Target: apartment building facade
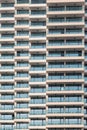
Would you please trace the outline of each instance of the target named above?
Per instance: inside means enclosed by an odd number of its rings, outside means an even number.
[[[24,0],[0,0],[0,130],[87,130],[87,0]]]

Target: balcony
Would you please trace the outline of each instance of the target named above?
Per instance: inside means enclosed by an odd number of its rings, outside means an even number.
[[[67,83],[74,83],[72,82],[76,83],[74,82],[78,83],[76,82],[81,83],[85,82],[84,81],[84,77],[83,79],[82,76],[78,76],[72,75],[74,76],[66,76],[65,78],[62,76],[58,76],[48,77],[47,82],[50,83],[62,83],[60,82]]]
[[[30,6],[31,8],[36,7],[41,7],[39,8],[43,7],[46,7],[46,0],[31,0]]]
[[[66,31],[63,29],[49,29],[48,35],[49,34],[57,34],[57,35],[66,33],[67,34],[82,34],[82,29],[78,28],[79,29],[66,29]]]
[[[39,30],[44,30],[45,32],[46,28],[46,22],[44,21],[40,21],[36,20],[38,21],[31,21],[30,31],[31,30],[36,30],[34,29]],[[39,27],[39,28],[38,29],[38,27]]]
[[[10,35],[12,34],[2,34],[0,40],[0,42],[6,42],[4,43],[9,42],[13,42],[14,44],[14,34]]]
[[[14,101],[14,97],[12,96],[1,96],[0,101],[0,102],[5,103],[13,103]]]
[[[14,17],[14,13],[2,13],[1,16],[1,18],[10,18]]]
[[[2,12],[5,11],[14,11],[15,7],[14,9],[14,3],[1,3],[0,11]]]
[[[20,73],[22,72],[18,73],[17,74],[15,77],[16,82],[18,80],[24,80],[25,78],[26,81],[29,80],[29,74],[27,73]]]
[[[46,56],[44,55],[40,55],[42,54],[38,55],[32,54],[30,58],[30,62],[34,63],[39,62],[45,62],[46,60]]]
[[[29,10],[17,10],[17,14],[15,14],[15,18],[17,19],[21,18],[28,19],[29,15]]]
[[[14,3],[1,3],[1,7],[7,8],[8,7],[14,7]]]
[[[38,126],[46,126],[46,122],[44,120],[43,124],[41,121],[36,121],[38,122],[33,123],[35,122],[31,123],[30,121],[30,126],[33,126],[33,127]],[[30,127],[30,128],[31,128],[32,127]]]
[[[53,92],[52,91],[54,92],[57,91],[61,92],[66,91],[70,91],[68,92],[72,91],[76,91],[74,92],[81,91],[82,91],[82,87],[77,84],[78,85],[68,85],[64,87],[63,85],[57,86],[59,85],[52,85],[48,87],[47,91],[51,92],[49,91]]]
[[[27,108],[28,109],[29,108],[28,103],[19,103],[21,104],[16,104],[16,107],[14,108],[22,109],[26,109]]]
[[[31,4],[45,4],[46,2],[46,0],[31,0]]]
[[[40,84],[38,83],[43,84],[47,83],[46,82],[46,78],[45,77],[41,78],[42,77],[37,78],[39,77],[33,78],[33,76],[30,80],[30,84],[32,85],[33,84]]]
[[[14,55],[8,55],[4,56],[1,56],[0,59],[13,59],[14,57]]]
[[[43,110],[39,109],[37,110],[30,110],[30,116],[33,115],[45,115],[46,113],[46,111],[42,109]]]
[[[17,4],[29,4],[29,0],[24,0],[26,1],[22,0],[17,0]]]
[[[45,41],[46,39],[46,32],[31,32],[30,39],[30,40],[35,41],[40,40],[41,41]]]
[[[39,18],[38,19],[42,18],[46,18],[46,10],[31,10],[30,19],[34,19],[37,18],[35,19]]]
[[[64,63],[62,62],[49,62],[47,69],[48,72],[55,71],[55,72],[58,71],[62,72],[62,71],[66,72],[67,71],[72,71],[76,70],[80,72],[85,70],[83,68],[81,62],[71,63],[73,62],[67,62],[64,66]]]
[[[26,51],[30,50],[29,49],[29,42],[27,41],[18,41],[15,46],[16,47],[14,47],[17,51],[22,49]]]
[[[46,102],[46,100],[38,100],[40,99],[36,100],[34,99],[33,101],[31,98],[30,104],[45,104]]]
[[[17,3],[15,5],[16,8],[21,7],[26,8],[24,9],[29,8],[29,0],[17,0]]]
[[[74,38],[76,37],[80,38],[84,37],[84,32],[83,34],[82,29],[66,29],[66,31],[63,29],[49,29],[47,36],[50,40],[51,37],[51,39],[55,37],[60,38],[73,37],[71,38],[75,37]],[[77,36],[77,35],[78,35],[79,36]]]
[[[41,107],[45,107],[46,103],[46,99],[45,98],[41,98],[35,99],[36,98],[31,98],[30,103],[30,107],[36,107],[40,106]]]
[[[18,31],[16,35],[15,34],[15,39],[19,39],[18,40],[22,39],[29,40],[29,32],[27,31]]]
[[[42,71],[46,70],[46,66],[44,65],[38,66],[40,65],[32,65],[30,69],[32,71]]]
[[[14,109],[14,105],[8,105],[10,104],[6,105],[1,105],[1,110],[13,110]]]
[[[21,129],[26,130],[28,130],[28,126],[29,128],[28,123],[25,123],[25,126],[23,122],[21,126],[19,122],[19,126],[18,124],[15,128],[15,130],[23,130]]]
[[[65,49],[70,48],[68,49],[73,48],[75,48],[73,47],[78,48],[84,48],[84,44],[83,44],[82,40],[78,39],[79,40],[65,40],[67,41],[61,40],[49,40],[47,47],[48,50],[58,49],[62,49],[65,48],[63,49],[67,48]]]
[[[76,114],[77,115],[78,114],[82,114],[82,111],[80,107],[68,107],[70,108],[66,107],[65,109],[65,111],[63,107],[59,107],[57,108],[53,107],[49,107],[47,112],[48,116],[50,114],[61,114],[59,115],[64,114],[66,114],[67,117],[67,114]]]
[[[46,92],[46,89],[43,87],[43,88],[32,88],[30,89],[30,96],[33,96],[34,95],[35,96],[35,95],[38,95],[41,96],[43,94],[44,96]],[[42,93],[42,94],[41,93]],[[41,95],[40,95],[41,94]]]
[[[27,120],[26,119],[28,120],[28,115],[22,115],[24,116],[18,115],[17,114],[16,119],[20,119],[18,120],[23,119]]]
[[[24,93],[21,94],[17,94],[15,97],[15,101],[29,101],[29,97],[28,94],[22,94]]]
[[[81,117],[80,119],[74,119],[76,118],[72,119],[65,119],[65,123],[64,124],[64,119],[63,118],[57,119],[53,119],[55,118],[51,119],[49,117],[48,122],[47,124],[52,126],[53,125],[60,125],[58,126],[62,125],[60,126],[67,125],[65,126],[69,125],[73,125],[71,126],[78,125],[76,126],[81,125],[82,125],[81,121]],[[67,121],[68,120],[70,121]]]
[[[7,51],[11,53],[12,52],[13,54],[14,50],[14,45],[8,45],[10,44],[4,45],[5,44],[1,45],[0,50],[0,52],[2,52],[6,53]]]
[[[38,51],[43,52],[41,51],[46,52],[46,44],[44,43],[37,43],[39,44],[35,43],[32,43],[30,48],[30,52],[37,52]]]
[[[53,15],[53,12],[56,16],[57,14],[60,15],[62,14],[63,15],[78,14],[77,15],[81,13],[82,15],[84,12],[83,6],[78,4],[79,5],[66,5],[66,9],[65,6],[61,5],[60,6],[54,5],[52,5],[52,1],[50,0],[48,0],[47,3],[50,3],[48,11],[48,15]],[[64,1],[58,1],[58,2],[55,0],[53,4],[56,3],[63,3],[64,5]],[[78,2],[80,2],[78,0],[76,1],[72,1],[73,3]],[[83,0],[80,1],[83,2]],[[67,2],[66,0],[65,3]]]
[[[50,27],[55,26],[59,27],[57,26],[61,27],[59,26],[64,27],[70,27],[68,26],[72,27],[70,26],[76,26],[81,27],[82,26],[83,28],[84,24],[84,20],[83,22],[82,18],[78,17],[74,18],[76,17],[72,18],[74,17],[68,18],[67,17],[65,21],[64,17],[59,18],[51,17],[53,18],[49,18],[48,22],[47,20],[47,26]]]
[[[17,20],[17,23],[15,25],[15,29],[26,29],[26,31],[29,27],[29,21],[27,20]]]
[[[15,91],[18,91],[19,89],[23,91],[24,92],[26,92],[30,90],[29,85],[27,82],[19,82],[15,87],[15,89],[14,87]]]
[[[8,28],[10,30],[8,31],[14,32],[14,24],[13,23],[7,24],[9,23],[5,24],[1,24],[1,29],[0,27],[1,31],[0,29],[1,32],[5,31],[6,32]]]
[[[14,130],[14,127],[5,126],[7,127],[2,126],[0,129],[0,130],[4,129],[2,130]]]

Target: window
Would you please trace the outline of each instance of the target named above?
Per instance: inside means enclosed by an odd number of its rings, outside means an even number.
[[[30,103],[33,104],[42,104],[46,103],[46,101],[45,97],[32,97],[34,98],[31,97]]]
[[[46,0],[31,0],[31,4],[39,4],[46,3]]]
[[[17,3],[20,4],[24,4],[29,3],[29,0],[17,0]]]
[[[32,115],[42,115],[46,114],[46,110],[43,108],[31,108],[30,113]]]
[[[31,15],[45,15],[46,14],[46,10],[31,10]]]
[[[64,11],[65,9],[65,7],[63,6],[49,6],[49,11]]]
[[[48,118],[48,124],[51,125],[59,125],[64,124],[64,119],[59,117],[60,118],[54,118],[56,117],[52,118]]]
[[[30,125],[33,126],[42,126],[46,125],[46,121],[43,119],[31,119]]]
[[[52,107],[48,107],[48,113],[54,113],[52,114],[59,113],[64,113],[64,108],[63,107],[59,107],[56,106]]]
[[[64,96],[60,96],[62,95],[58,96],[60,95],[54,95],[52,96],[48,96],[48,102],[63,102],[64,100]]]
[[[21,88],[25,88],[29,87],[29,83],[28,82],[24,82],[20,81],[22,82],[17,82],[17,83],[16,87]]]

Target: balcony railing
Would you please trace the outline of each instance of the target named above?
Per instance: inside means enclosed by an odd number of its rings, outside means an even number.
[[[45,104],[46,102],[45,98],[44,100],[36,99],[38,100],[34,99],[32,100],[31,98],[30,103],[31,104]]]
[[[37,121],[35,122],[30,122],[30,126],[45,126],[46,124],[45,120],[43,123],[41,121]]]
[[[22,84],[24,85],[16,85],[15,88],[28,88],[30,86],[26,85]]]
[[[1,90],[10,90],[14,89],[14,86],[9,86],[11,85],[7,86],[9,85],[5,86],[1,86]]]
[[[0,59],[14,59],[14,56],[1,56]]]
[[[14,98],[14,96],[10,96],[2,97],[2,95],[0,99],[3,100],[13,100]]]
[[[42,71],[46,70],[46,67],[31,67],[31,69],[29,70],[34,71]]]
[[[65,86],[67,87],[60,86],[56,86],[50,87],[49,85],[48,90],[49,91],[81,91],[82,89],[82,87],[80,86]]]
[[[33,89],[31,87],[30,93],[45,93],[46,91],[46,89],[40,89],[39,88],[35,89],[37,88]]]
[[[0,48],[3,49],[13,49],[14,47],[14,45],[7,45],[9,44],[5,45],[2,44]]]
[[[29,59],[34,60],[45,60],[46,58],[46,56],[31,56],[31,58]]]
[[[31,26],[46,26],[46,22],[44,21],[32,21],[31,24]]]
[[[48,80],[58,80],[62,79],[60,80],[65,79],[80,79],[84,78],[80,75],[76,76],[77,75],[68,75],[64,76],[63,75],[59,76],[48,76]]]
[[[19,94],[21,95],[16,95],[15,98],[29,98],[28,93],[27,95],[25,94]]]
[[[17,0],[17,4],[29,4],[29,0]]]
[[[29,14],[29,10],[17,10],[17,14]]]
[[[84,8],[81,6],[66,6],[66,9],[65,6],[49,6],[49,11],[80,11]]]
[[[46,111],[44,110],[31,110],[30,113],[30,115],[45,115],[46,113]]]
[[[48,45],[49,46],[61,46],[72,45],[70,46],[75,45],[82,45],[82,43],[83,45],[82,40],[66,40],[66,42],[63,41],[65,40],[49,40]]]
[[[32,78],[31,77],[30,82],[45,82],[46,80],[46,78]]]
[[[1,28],[4,28],[2,29],[7,28],[14,28],[14,24],[10,24],[12,23],[8,24],[1,24]]]
[[[46,10],[31,10],[31,15],[45,15],[46,14]]]
[[[46,0],[31,0],[31,4],[42,4],[46,3]]]
[[[29,25],[29,21],[27,20],[22,21],[24,20],[18,20],[16,24],[17,25]]]
[[[1,18],[10,18],[14,17],[14,14],[8,14],[4,13],[6,14],[1,14]]]
[[[14,76],[2,76],[1,75],[0,80],[9,80],[7,79],[11,80],[9,79],[14,79]]]
[[[1,110],[14,110],[14,106],[13,106],[7,105],[9,106],[1,106]]]
[[[14,3],[1,3],[1,7],[14,7]]]

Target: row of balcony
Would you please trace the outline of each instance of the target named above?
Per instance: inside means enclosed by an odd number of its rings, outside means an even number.
[[[17,45],[11,44],[2,44],[0,48],[1,49],[10,49],[10,50],[15,48],[18,49],[16,48],[20,49],[21,49],[22,45],[25,49],[27,46],[29,50],[29,47],[31,50],[34,49],[46,49],[46,45],[44,43],[42,44],[37,45],[36,42],[34,45],[32,42],[31,47],[30,46],[29,43],[17,43]],[[82,47],[85,46],[80,42],[75,42],[77,43],[73,42],[68,42],[67,40],[67,43],[61,42],[63,43],[59,42],[61,43],[56,42],[52,42],[48,43],[47,48],[47,49],[52,49],[50,50],[55,49],[53,48],[58,46],[61,47],[59,46],[65,47],[65,46],[69,47],[72,46],[72,47],[76,45],[77,47],[77,45]],[[84,46],[82,46],[82,45],[83,45]],[[21,48],[19,48],[19,47],[20,47]],[[52,48],[50,48],[50,47],[51,47]]]
[[[67,91],[70,92],[71,91],[75,92],[75,90],[77,94],[79,91],[83,92],[83,90],[81,86],[78,86],[70,85],[65,87],[61,86],[63,87],[57,86],[48,87],[46,91],[46,88],[30,88],[32,89],[28,92],[31,94],[33,94],[37,93],[35,94],[40,93],[45,93],[43,94],[48,93],[48,95],[50,91],[52,91],[51,94],[53,92],[58,93],[59,92],[60,93],[62,91],[61,95],[62,94],[67,93]],[[19,88],[28,88],[29,91],[29,85],[28,87],[24,85],[20,86],[13,86],[15,87],[11,86],[9,88],[8,84],[6,87],[1,87],[1,90],[13,90],[14,93],[14,89]],[[28,98],[29,97],[28,93],[24,93],[23,96],[21,92],[20,94],[15,97],[18,98],[23,98],[21,97],[25,98]],[[87,88],[84,88],[84,91],[87,92]]]
[[[29,115],[27,112],[23,113],[19,114],[21,113],[17,114],[16,113],[16,117],[14,117],[11,115],[10,114],[6,115],[4,114],[3,116],[2,114],[0,120],[5,120],[9,119],[7,120],[21,119],[27,119],[30,117],[28,116],[35,115],[46,115],[47,114],[47,116],[51,114],[58,114],[57,116],[60,115],[60,117],[62,113],[63,114],[66,116],[70,116],[68,115],[73,114],[72,117],[74,115],[75,116],[79,116],[80,115],[81,117],[83,113],[81,111],[75,110],[76,111],[71,110],[74,108],[68,109],[70,110],[66,109],[65,113],[62,108],[61,110],[59,109],[54,108],[51,110],[49,109],[46,114],[46,111],[44,110],[30,111]],[[9,109],[9,110],[13,110],[11,109]],[[6,109],[2,109],[5,110],[6,110]],[[79,115],[77,115],[78,113]],[[51,115],[51,116],[52,116],[53,115]],[[7,110],[8,110],[8,109],[7,109]]]
[[[62,96],[49,96],[47,101],[46,100],[45,98],[40,98],[42,97],[36,98],[31,98],[30,102],[28,103],[31,104],[40,104],[38,103],[42,104],[46,104],[44,103],[48,102],[82,102],[83,100],[81,96],[74,96],[76,97],[72,96],[67,96],[65,97],[61,95]],[[12,94],[8,94],[10,95],[2,95],[0,99],[3,100],[14,100],[16,98],[26,98],[29,100],[28,98],[29,98],[28,94],[25,95],[25,94],[21,94],[17,96],[15,98],[14,95]],[[20,103],[19,104],[18,103],[16,107],[19,108],[17,107],[22,108],[20,107],[25,108],[26,108],[28,104],[27,102],[25,105],[24,105]],[[87,99],[85,97],[84,102],[87,103]],[[22,95],[24,96],[22,97],[21,95]]]
[[[50,55],[49,55],[46,57],[45,55],[40,55],[42,54],[35,56],[37,55],[32,54],[32,57],[31,55],[30,60],[46,60],[46,58],[48,57],[49,60],[49,57],[53,58],[51,57],[55,57],[59,58],[57,57],[63,58],[64,57],[65,58],[70,57],[68,58],[73,57],[74,57],[74,60],[76,56],[77,58],[82,57],[82,54],[77,54],[79,53],[75,54],[71,53],[73,54],[68,54],[64,56],[63,53],[58,53],[60,54],[56,53],[53,53],[55,54],[50,53]],[[14,55],[10,55],[10,54],[6,56],[4,56],[4,55],[0,57],[0,59],[13,59],[19,57],[22,57],[23,60],[23,56],[25,58],[26,56],[29,60],[29,55],[27,54],[21,54],[16,56],[16,57]],[[85,59],[87,59],[87,56],[85,56]]]
[[[45,119],[32,120],[30,121],[30,124],[29,124],[30,126],[58,125],[59,124],[59,125],[64,125],[64,124],[66,125],[66,124],[72,124],[73,125],[73,124],[78,124],[78,125],[83,124],[81,121],[83,120],[81,118],[67,118],[65,120],[62,118],[57,119],[57,118],[53,118],[51,119],[49,118],[47,123]],[[22,124],[22,129],[23,129],[23,126],[25,124],[19,123],[19,124]],[[27,127],[27,125],[24,126]],[[26,123],[25,123],[26,124]],[[27,123],[28,124],[28,123]],[[16,124],[17,125],[17,124]]]
[[[30,123],[24,123],[20,122],[22,123],[17,123],[15,127],[12,125],[8,126],[10,125],[5,125],[1,126],[1,128],[0,130],[2,130],[2,129],[5,130],[15,130],[13,129],[18,130],[20,129],[21,130],[21,129],[26,130],[30,129],[28,128],[32,129],[33,128],[34,129],[38,127],[36,126],[41,127],[39,129],[43,128],[45,130],[45,129],[46,128],[41,126],[52,125],[51,124],[50,120],[48,123],[48,125],[45,120],[41,121],[33,121],[35,122],[28,124]],[[82,130],[80,129],[81,127],[82,129],[83,125],[83,124],[78,122],[74,123],[76,122],[74,120],[73,124],[74,125],[76,129],[71,129],[68,128],[70,124],[71,125],[72,124],[70,120],[69,123],[67,120],[66,124],[64,123],[61,122],[63,121],[58,121],[58,124],[57,121],[54,121],[52,124],[53,125],[59,125],[59,127],[60,129],[62,125],[62,128],[66,127],[66,130]],[[55,127],[52,128],[49,126],[47,126],[51,128],[51,129],[47,129],[50,130],[55,130],[57,129],[53,129]],[[78,127],[77,126],[78,125],[80,125]],[[62,129],[61,129],[59,130],[64,130]],[[73,126],[71,127],[72,128],[73,128]],[[80,128],[79,129],[79,127],[80,126]]]
[[[28,20],[17,20],[17,23],[15,25],[10,23],[11,24],[1,24],[1,27],[2,29],[7,28],[12,28],[18,25],[20,26],[21,25],[28,25],[29,27],[32,26],[30,27],[42,26],[46,26],[46,22],[44,21],[31,21],[31,23],[30,25]],[[77,23],[78,22],[83,22],[82,18],[81,17],[77,17],[73,18],[74,17],[70,17],[68,18],[67,16],[66,20],[62,17],[60,18],[49,18],[49,21],[48,26],[50,22],[51,24],[51,22],[54,23],[54,22],[57,23],[62,23],[60,22],[65,23],[72,22],[70,23],[75,22]]]
[[[56,107],[52,106],[54,107],[50,106],[49,105],[47,112],[44,107],[42,108],[31,108],[29,114],[32,115],[38,115],[50,113],[55,113],[53,114],[58,113],[58,114],[61,113],[59,114],[63,113],[61,114],[66,113],[66,114],[73,113],[83,113],[83,111],[81,107],[79,106],[73,106],[75,107],[71,106],[67,105],[69,106],[64,107],[66,106],[60,106],[62,107],[58,106]],[[13,106],[15,105],[8,103],[10,104],[5,105],[7,104],[2,104],[0,108],[2,110],[14,110],[16,108],[23,108],[21,104],[18,106]],[[87,109],[84,109],[84,113],[87,114]],[[20,115],[18,116],[21,116],[23,112],[19,113]],[[26,109],[26,106],[28,109],[28,106],[24,104]],[[24,117],[23,115],[22,119]],[[26,113],[25,111],[24,113]],[[4,114],[6,114],[5,112]]]
[[[64,34],[64,33],[68,34],[66,33],[71,34],[82,33],[82,28],[75,28],[77,29],[73,28],[65,28],[67,29],[62,28],[60,29],[49,29],[48,34]],[[46,36],[46,32],[31,32],[31,36],[30,34],[31,38],[33,36],[39,36],[37,37],[42,36]],[[29,31],[17,31],[17,36],[22,36],[25,35],[23,36],[29,35]],[[14,34],[3,34],[2,33],[1,38],[13,38],[14,36]],[[86,32],[85,33],[86,35]]]
[[[11,18],[15,16],[16,18],[19,17],[23,17],[25,16],[23,15],[27,15],[25,17],[28,17],[27,16],[32,18],[32,16],[38,16],[39,19],[39,16],[44,17],[42,16],[46,16],[46,10],[39,10],[35,9],[37,10],[31,10],[31,12],[27,11],[26,10],[17,12],[17,14],[13,13],[1,13],[1,18]],[[63,15],[64,14],[70,13],[74,12],[72,13],[77,14],[78,17],[78,13],[85,13],[80,10],[75,11],[77,10],[65,10],[67,11],[62,11]],[[52,15],[52,13],[48,12],[48,15]],[[61,11],[57,13],[59,14],[59,16]],[[70,12],[69,13],[69,11],[70,11]],[[53,13],[54,13],[54,12],[53,11]],[[55,14],[56,16],[56,13]],[[20,16],[20,14],[21,14],[21,15]]]
[[[74,80],[75,79],[79,79],[77,80],[82,79],[83,79],[82,75],[73,75],[75,74],[70,75],[70,74],[65,76],[62,74],[60,75],[56,75],[48,76],[48,80],[65,80],[70,79]],[[42,76],[38,77],[40,76],[37,77],[33,76],[35,77],[31,77],[30,82],[46,82],[46,80],[45,76]],[[7,76],[2,76],[1,75],[0,80],[10,80],[15,78],[15,77],[15,76],[11,75]],[[29,75],[18,75],[20,76],[16,76],[16,77],[20,77],[18,78],[23,77],[21,78],[28,77],[29,79]],[[87,77],[85,77],[85,81],[87,81]],[[72,82],[73,82],[74,81],[72,81]]]

